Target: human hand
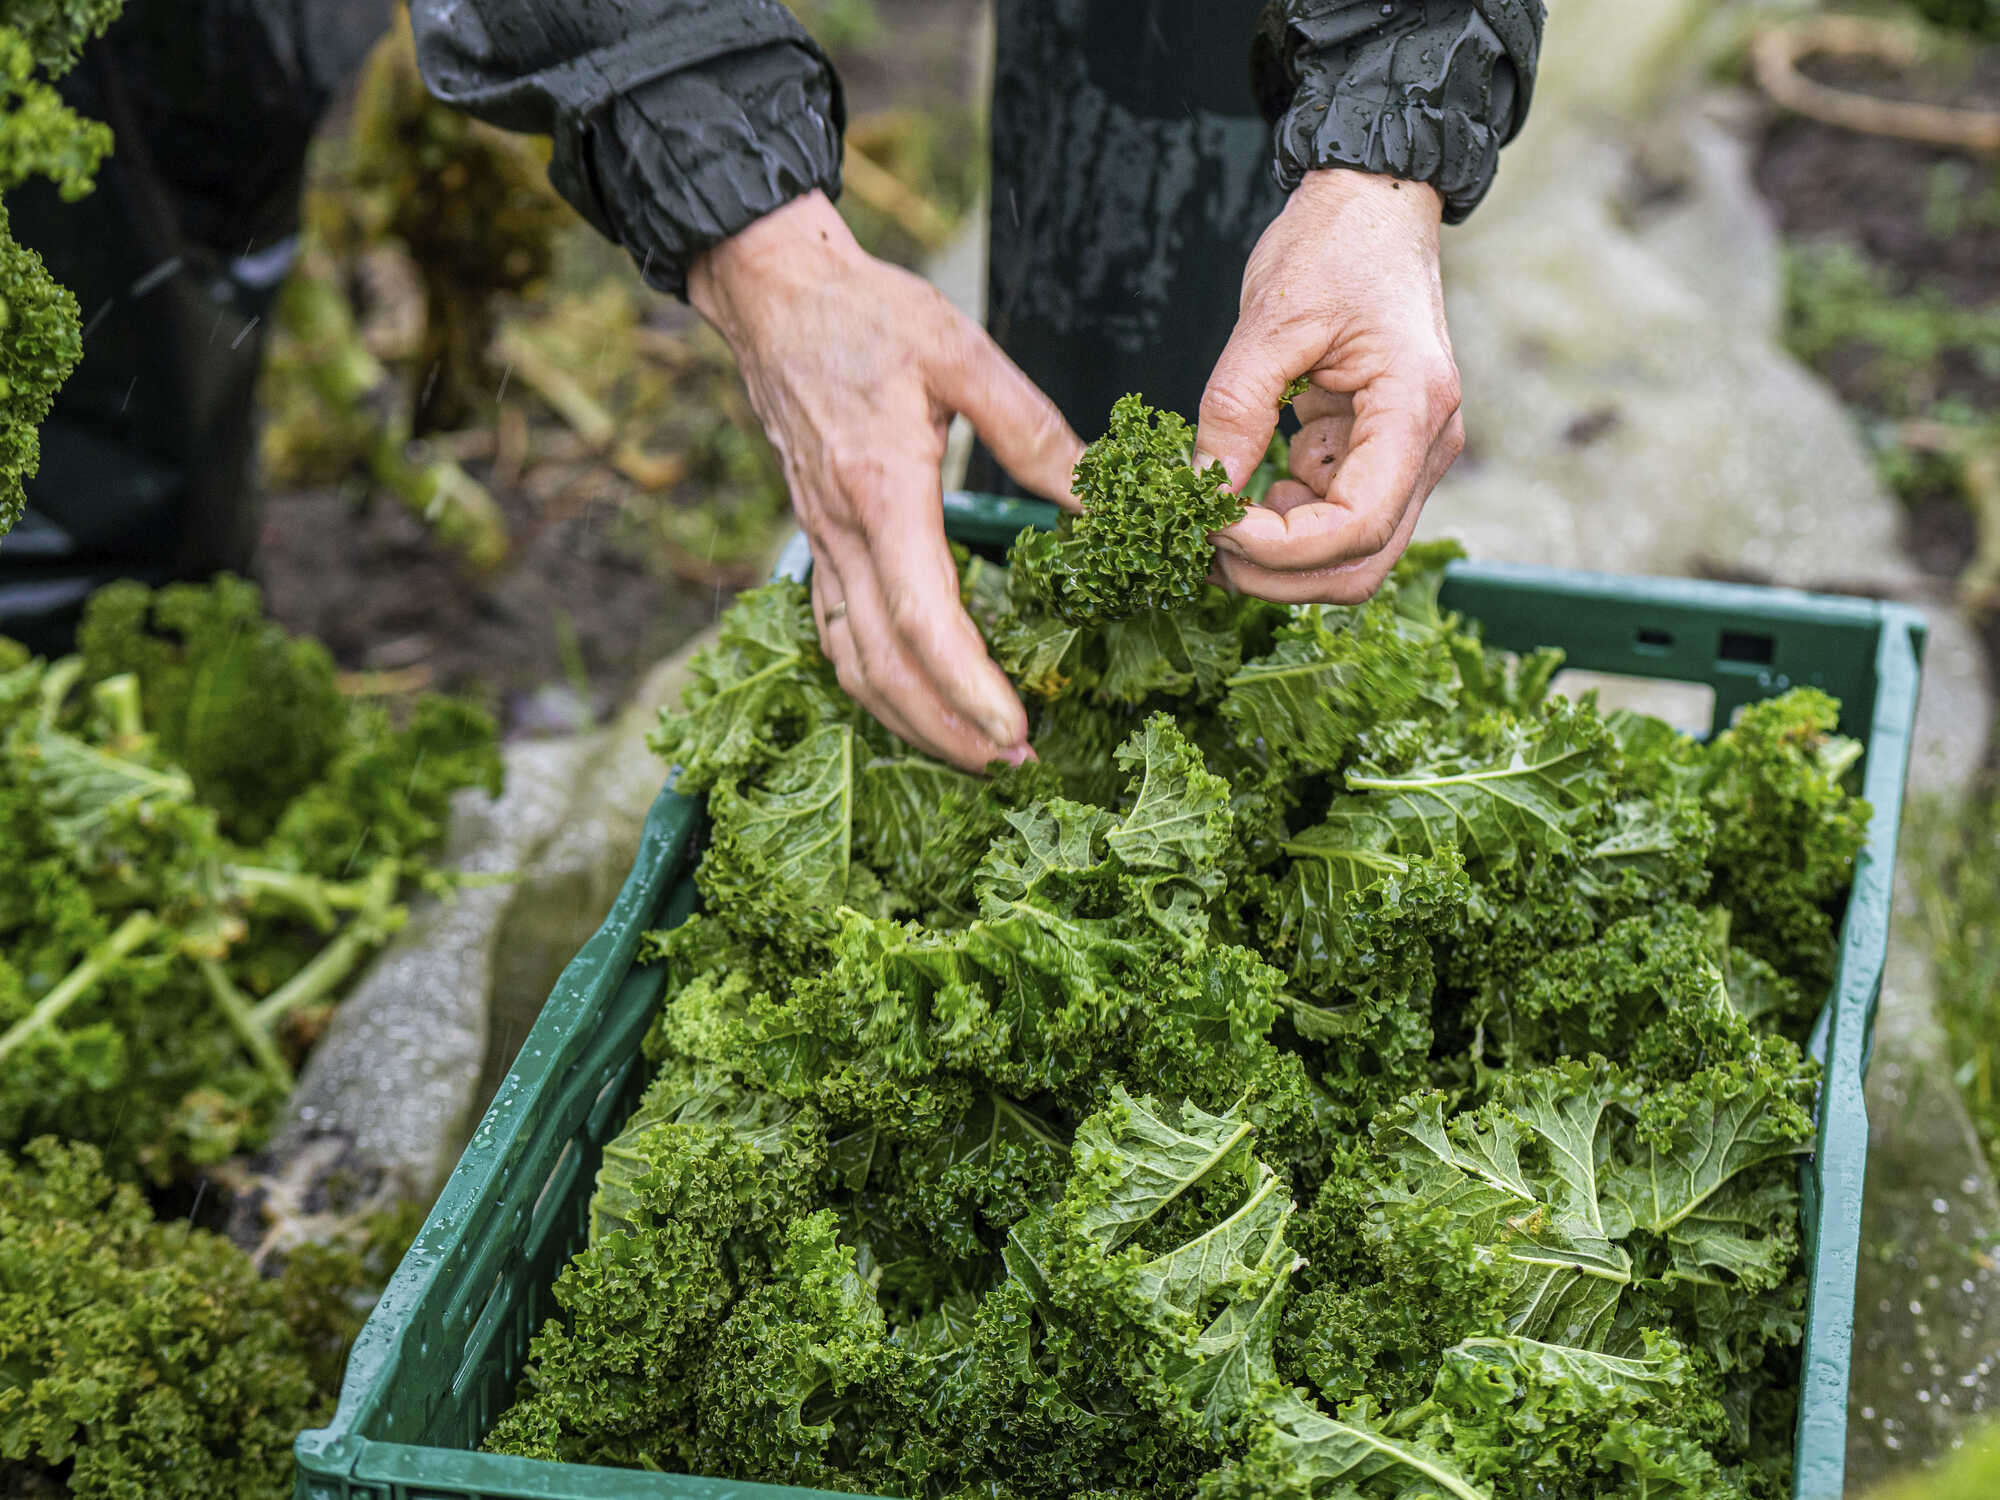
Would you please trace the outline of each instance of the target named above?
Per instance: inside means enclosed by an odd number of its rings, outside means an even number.
[[[703,255],[690,269],[689,300],[729,341],[783,471],[813,555],[812,603],[823,646],[844,690],[904,741],[969,770],[1027,757],[1027,721],[1020,703],[964,609],[943,525],[940,471],[950,417],[963,412],[1006,470],[1027,489],[1073,508],[1069,477],[1083,445],[1054,405],[981,329],[923,280],[864,253],[828,200],[817,191],[766,216]]]
[[[1445,322],[1439,267],[1440,198],[1430,186],[1340,169],[1310,172],[1260,239],[1246,268],[1239,321],[1209,381],[1201,407],[1196,467],[1219,460],[1236,490],[1248,481],[1268,447],[1286,386],[1302,374],[1312,385],[1294,404],[1303,427],[1292,448],[1292,478],[1273,485],[1263,501],[1216,537],[1218,575],[1230,588],[1276,601],[1354,603],[1373,595],[1407,545],[1425,500],[1464,447],[1458,379]]]

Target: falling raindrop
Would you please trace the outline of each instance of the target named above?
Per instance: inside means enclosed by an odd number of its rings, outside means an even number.
[[[127,294],[134,300],[140,299],[179,271],[183,264],[181,256],[173,256],[155,266],[131,283]]]

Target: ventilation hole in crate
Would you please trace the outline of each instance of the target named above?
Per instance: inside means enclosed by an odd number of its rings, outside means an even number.
[[[1717,654],[1719,660],[1767,666],[1775,661],[1775,639],[1768,634],[1725,630],[1721,635]]]
[[[626,1063],[620,1066],[600,1090],[587,1117],[586,1128],[590,1139],[600,1144],[609,1137],[621,1088],[637,1061],[629,1058]]]
[[[481,1366],[489,1349],[493,1334],[503,1318],[508,1290],[502,1276],[496,1273],[491,1290],[479,1315],[467,1337],[461,1361],[452,1383],[453,1398],[461,1397]]]
[[[530,1211],[529,1232],[531,1236],[542,1227],[546,1213],[563,1198],[576,1172],[580,1156],[580,1148],[573,1138],[566,1144],[539,1193]]]
[[[1675,643],[1675,637],[1672,632],[1656,628],[1640,628],[1635,632],[1634,649],[1641,654],[1662,655],[1672,650]]]
[[[1677,730],[1700,737],[1706,736],[1714,726],[1716,694],[1712,686],[1662,679],[1565,668],[1551,682],[1551,694],[1575,700],[1596,691],[1600,708],[1606,712],[1624,709],[1662,719]]]

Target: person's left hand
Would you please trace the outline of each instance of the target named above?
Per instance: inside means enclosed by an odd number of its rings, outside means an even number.
[[[1357,603],[1374,594],[1408,544],[1426,498],[1464,448],[1458,377],[1446,329],[1439,269],[1440,198],[1430,186],[1345,169],[1310,172],[1255,247],[1246,270],[1238,324],[1211,377],[1201,405],[1196,467],[1220,461],[1237,491],[1249,480],[1269,446],[1286,386],[1301,375],[1312,385],[1294,404],[1303,428],[1292,446],[1292,474],[1216,538],[1219,580],[1238,591],[1281,602]]]

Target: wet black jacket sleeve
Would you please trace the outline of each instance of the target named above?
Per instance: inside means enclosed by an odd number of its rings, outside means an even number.
[[[1253,51],[1253,72],[1261,106],[1276,128],[1275,167],[1280,184],[1288,193],[1310,169],[1348,167],[1429,182],[1444,198],[1446,222],[1462,221],[1492,185],[1500,147],[1520,129],[1529,105],[1544,20],[1543,0],[1274,0],[1263,13]]]
[[[844,110],[840,86],[828,59],[779,0],[411,0],[420,69],[435,96],[496,126],[552,136],[551,181],[597,229],[629,249],[653,287],[684,296],[688,266],[707,248],[814,187],[838,192]]]

